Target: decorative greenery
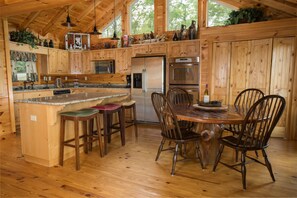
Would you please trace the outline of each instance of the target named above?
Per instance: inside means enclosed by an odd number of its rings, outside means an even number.
[[[17,31],[11,31],[10,34],[10,40],[16,42],[28,44],[33,48],[37,48],[38,38],[32,33],[31,32],[24,29]]]
[[[232,11],[229,15],[229,17],[226,22],[226,25],[238,24],[245,23],[250,23],[254,22],[263,21],[267,20],[262,9],[260,8],[240,8],[240,9],[236,11],[237,10]]]

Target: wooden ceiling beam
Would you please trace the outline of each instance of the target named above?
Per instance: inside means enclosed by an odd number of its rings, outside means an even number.
[[[297,0],[285,0],[288,2],[295,4],[297,4]]]
[[[290,6],[288,5],[275,0],[253,0],[251,1],[257,2],[264,5],[281,11],[292,15],[297,16],[297,10],[295,6]]]
[[[21,28],[25,29],[37,18],[40,13],[40,11],[36,11],[38,12],[33,12],[27,17],[26,18],[22,23],[20,26]]]
[[[23,0],[16,3],[9,4],[5,4],[2,6],[0,6],[0,17],[4,17],[18,15],[26,13],[29,13],[37,11],[46,10],[67,5],[71,5],[77,2],[82,1],[80,0],[59,0],[55,1],[51,0]]]
[[[44,36],[48,33],[51,28],[54,28],[54,24],[66,13],[67,13],[66,11],[68,6],[64,6],[56,15],[52,17],[51,21],[42,29],[41,35]],[[73,6],[72,4],[68,9],[70,10]]]
[[[251,2],[251,0],[217,0],[218,3],[225,4],[227,7],[229,4],[230,8],[234,9],[236,8],[251,7],[255,5],[257,3]]]
[[[101,12],[98,18],[98,14],[97,13],[96,20],[96,24],[104,18],[106,17],[106,14],[107,16],[109,12],[110,14],[110,10],[111,12],[114,6],[114,4],[109,4],[105,9],[104,8],[105,12]],[[90,21],[89,25],[84,28],[83,31],[83,32],[87,32],[91,30],[92,31],[94,26],[95,20],[94,18],[92,21]],[[101,27],[97,25],[97,29],[99,30],[100,28]]]
[[[75,17],[76,21],[80,21],[92,11],[94,10],[94,4],[92,3],[77,17],[76,19]],[[101,0],[97,0],[95,3],[95,7],[96,7],[103,1]]]

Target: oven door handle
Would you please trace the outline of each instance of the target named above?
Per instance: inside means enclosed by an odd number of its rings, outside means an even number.
[[[142,72],[142,91],[143,93],[147,92],[147,88],[146,75],[146,69],[143,69]]]

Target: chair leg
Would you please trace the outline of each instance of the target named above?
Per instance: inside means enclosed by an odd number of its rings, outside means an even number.
[[[155,159],[156,162],[159,158],[160,154],[163,149],[163,146],[165,142],[165,138],[163,138],[161,142],[158,150],[157,155]]]
[[[238,162],[238,152],[239,152],[237,148],[235,150],[235,161]]]
[[[93,132],[94,127],[93,129],[94,123],[94,118],[90,120],[89,123],[89,145],[88,143],[89,147],[89,150],[92,151],[93,140],[94,130]],[[101,136],[100,132],[100,128],[98,131],[98,136]]]
[[[87,155],[88,151],[88,144],[89,146],[88,142],[88,138],[87,125],[87,121],[82,121],[83,131],[83,143],[84,151]]]
[[[255,150],[255,154],[257,158],[259,157],[258,152],[259,151]]]
[[[180,144],[176,143],[173,157],[173,161],[171,175],[174,175],[175,173],[175,169],[177,158],[179,145]]]
[[[224,149],[224,145],[222,144],[221,143],[219,150],[218,154],[217,154],[215,162],[213,168],[213,172],[215,172],[217,166],[220,160],[221,156],[222,153]]]
[[[62,167],[63,166],[64,152],[64,146],[65,130],[65,121],[62,117],[60,123],[60,150],[59,163]]]
[[[135,130],[135,137],[138,137],[138,127],[136,121],[137,123],[136,112],[136,106],[134,103],[133,108],[133,122]]]
[[[74,123],[75,140],[75,145],[76,161],[76,170],[79,170],[80,168],[80,163],[79,148],[79,129],[78,120],[75,120]]]
[[[103,115],[104,126],[103,124],[104,128],[104,151],[105,155],[107,154],[107,150],[108,134],[108,118],[107,120],[108,116],[107,113],[104,112]],[[101,135],[100,133],[97,135]]]
[[[111,141],[111,135],[112,129],[111,128],[113,120],[113,114],[111,113],[112,114],[108,114],[107,117],[107,124],[108,122],[107,129],[108,139],[108,143],[112,142]]]
[[[268,159],[268,157],[265,151],[265,149],[262,149],[262,153],[265,160],[266,167],[268,168],[270,175],[273,181],[275,181],[275,178],[273,173],[271,164]]]
[[[199,147],[199,143],[197,140],[195,143],[196,157],[198,157],[201,165],[202,169],[204,169],[204,165],[202,159],[202,155]]]
[[[101,131],[100,120],[99,120],[100,118],[98,113],[95,119],[96,119],[96,125],[97,129],[98,139],[100,155],[102,158],[104,155],[102,145],[101,135]]]
[[[120,128],[121,142],[123,147],[125,144],[125,123],[123,109],[121,109],[118,113],[119,116]]]
[[[246,189],[246,170],[245,161],[246,155],[246,151],[242,151],[241,158],[241,169],[242,179],[243,189]]]

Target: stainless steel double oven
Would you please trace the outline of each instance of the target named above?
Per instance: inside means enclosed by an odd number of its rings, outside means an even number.
[[[169,60],[169,88],[176,87],[180,87],[186,89],[191,96],[193,100],[193,103],[196,103],[199,98],[199,88],[200,74],[199,57],[189,57],[187,58],[173,58]]]

